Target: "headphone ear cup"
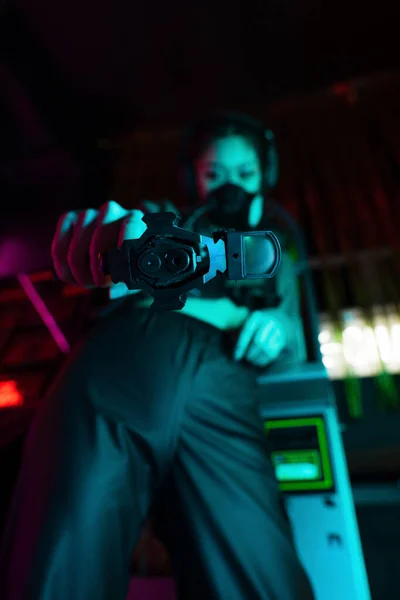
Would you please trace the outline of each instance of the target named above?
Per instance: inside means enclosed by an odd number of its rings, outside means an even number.
[[[268,188],[273,188],[276,186],[279,176],[279,159],[276,147],[275,140],[275,135],[271,130],[267,130],[264,132],[264,136],[268,144],[266,158],[266,170],[264,176],[265,183]]]
[[[279,159],[275,144],[271,144],[268,149],[267,154],[267,169],[265,175],[265,180],[268,188],[274,188],[277,184],[279,177]]]

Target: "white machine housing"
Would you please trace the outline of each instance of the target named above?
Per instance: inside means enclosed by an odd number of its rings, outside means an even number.
[[[274,424],[282,428],[287,421],[290,430],[285,432],[286,440],[290,439],[291,451],[296,450],[296,435],[300,435],[301,427],[296,428],[296,420],[299,424],[313,421],[323,423],[324,435],[318,436],[321,447],[320,454],[325,454],[324,474],[319,481],[312,483],[313,475],[311,464],[303,472],[302,481],[287,478],[296,477],[296,463],[292,473],[282,465],[275,465],[278,480],[284,495],[288,515],[292,526],[298,554],[312,583],[316,600],[371,600],[367,575],[345,455],[333,389],[323,365],[307,363],[291,370],[287,369],[262,376],[259,381],[265,386],[263,396],[266,400],[261,407],[261,414],[267,429]],[[270,438],[273,451],[280,450],[273,445],[283,446],[278,434]],[[299,457],[304,453],[304,439],[299,438]]]

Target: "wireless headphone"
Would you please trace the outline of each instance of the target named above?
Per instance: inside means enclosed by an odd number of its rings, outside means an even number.
[[[260,139],[262,148],[264,146],[264,155],[262,158],[262,163],[264,168],[263,179],[263,186],[267,189],[273,188],[277,182],[279,174],[279,161],[275,143],[275,137],[272,131],[265,128],[261,122],[247,115],[233,112],[228,112],[224,113],[218,113],[197,123],[187,131],[184,135],[181,153],[181,165],[180,174],[181,186],[188,200],[196,200],[196,181],[193,151],[192,147],[202,132],[211,131],[218,128],[231,125],[233,126],[237,125]]]

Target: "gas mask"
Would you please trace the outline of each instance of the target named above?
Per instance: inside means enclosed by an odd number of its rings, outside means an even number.
[[[249,211],[251,203],[258,193],[250,193],[239,186],[231,183],[227,183],[208,193],[206,203],[209,208],[207,212],[208,216],[212,223],[219,227],[230,229],[248,228],[248,223]]]

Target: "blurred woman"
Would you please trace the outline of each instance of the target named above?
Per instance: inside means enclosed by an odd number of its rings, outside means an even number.
[[[261,287],[228,287],[222,277],[208,283],[197,296],[192,294],[181,312],[148,314],[148,299],[132,294],[97,326],[76,350],[44,403],[31,431],[5,539],[2,596],[5,600],[124,599],[129,585],[130,559],[142,526],[149,514],[155,514],[159,531],[169,550],[179,599],[276,600],[309,600],[314,596],[295,551],[292,536],[270,460],[258,406],[264,390],[257,384],[258,371],[292,352],[300,322],[295,281],[285,260],[273,295]],[[245,118],[220,117],[193,133],[187,151],[187,172],[182,173],[194,182],[183,189],[202,207],[195,215],[188,216],[187,227],[204,231],[226,227],[262,227],[264,196],[273,165],[268,162],[269,139]],[[86,286],[103,285],[107,282],[98,269],[98,254],[144,232],[141,211],[127,211],[114,202],[99,209],[67,214],[60,219],[53,244],[54,267],[60,279]]]

